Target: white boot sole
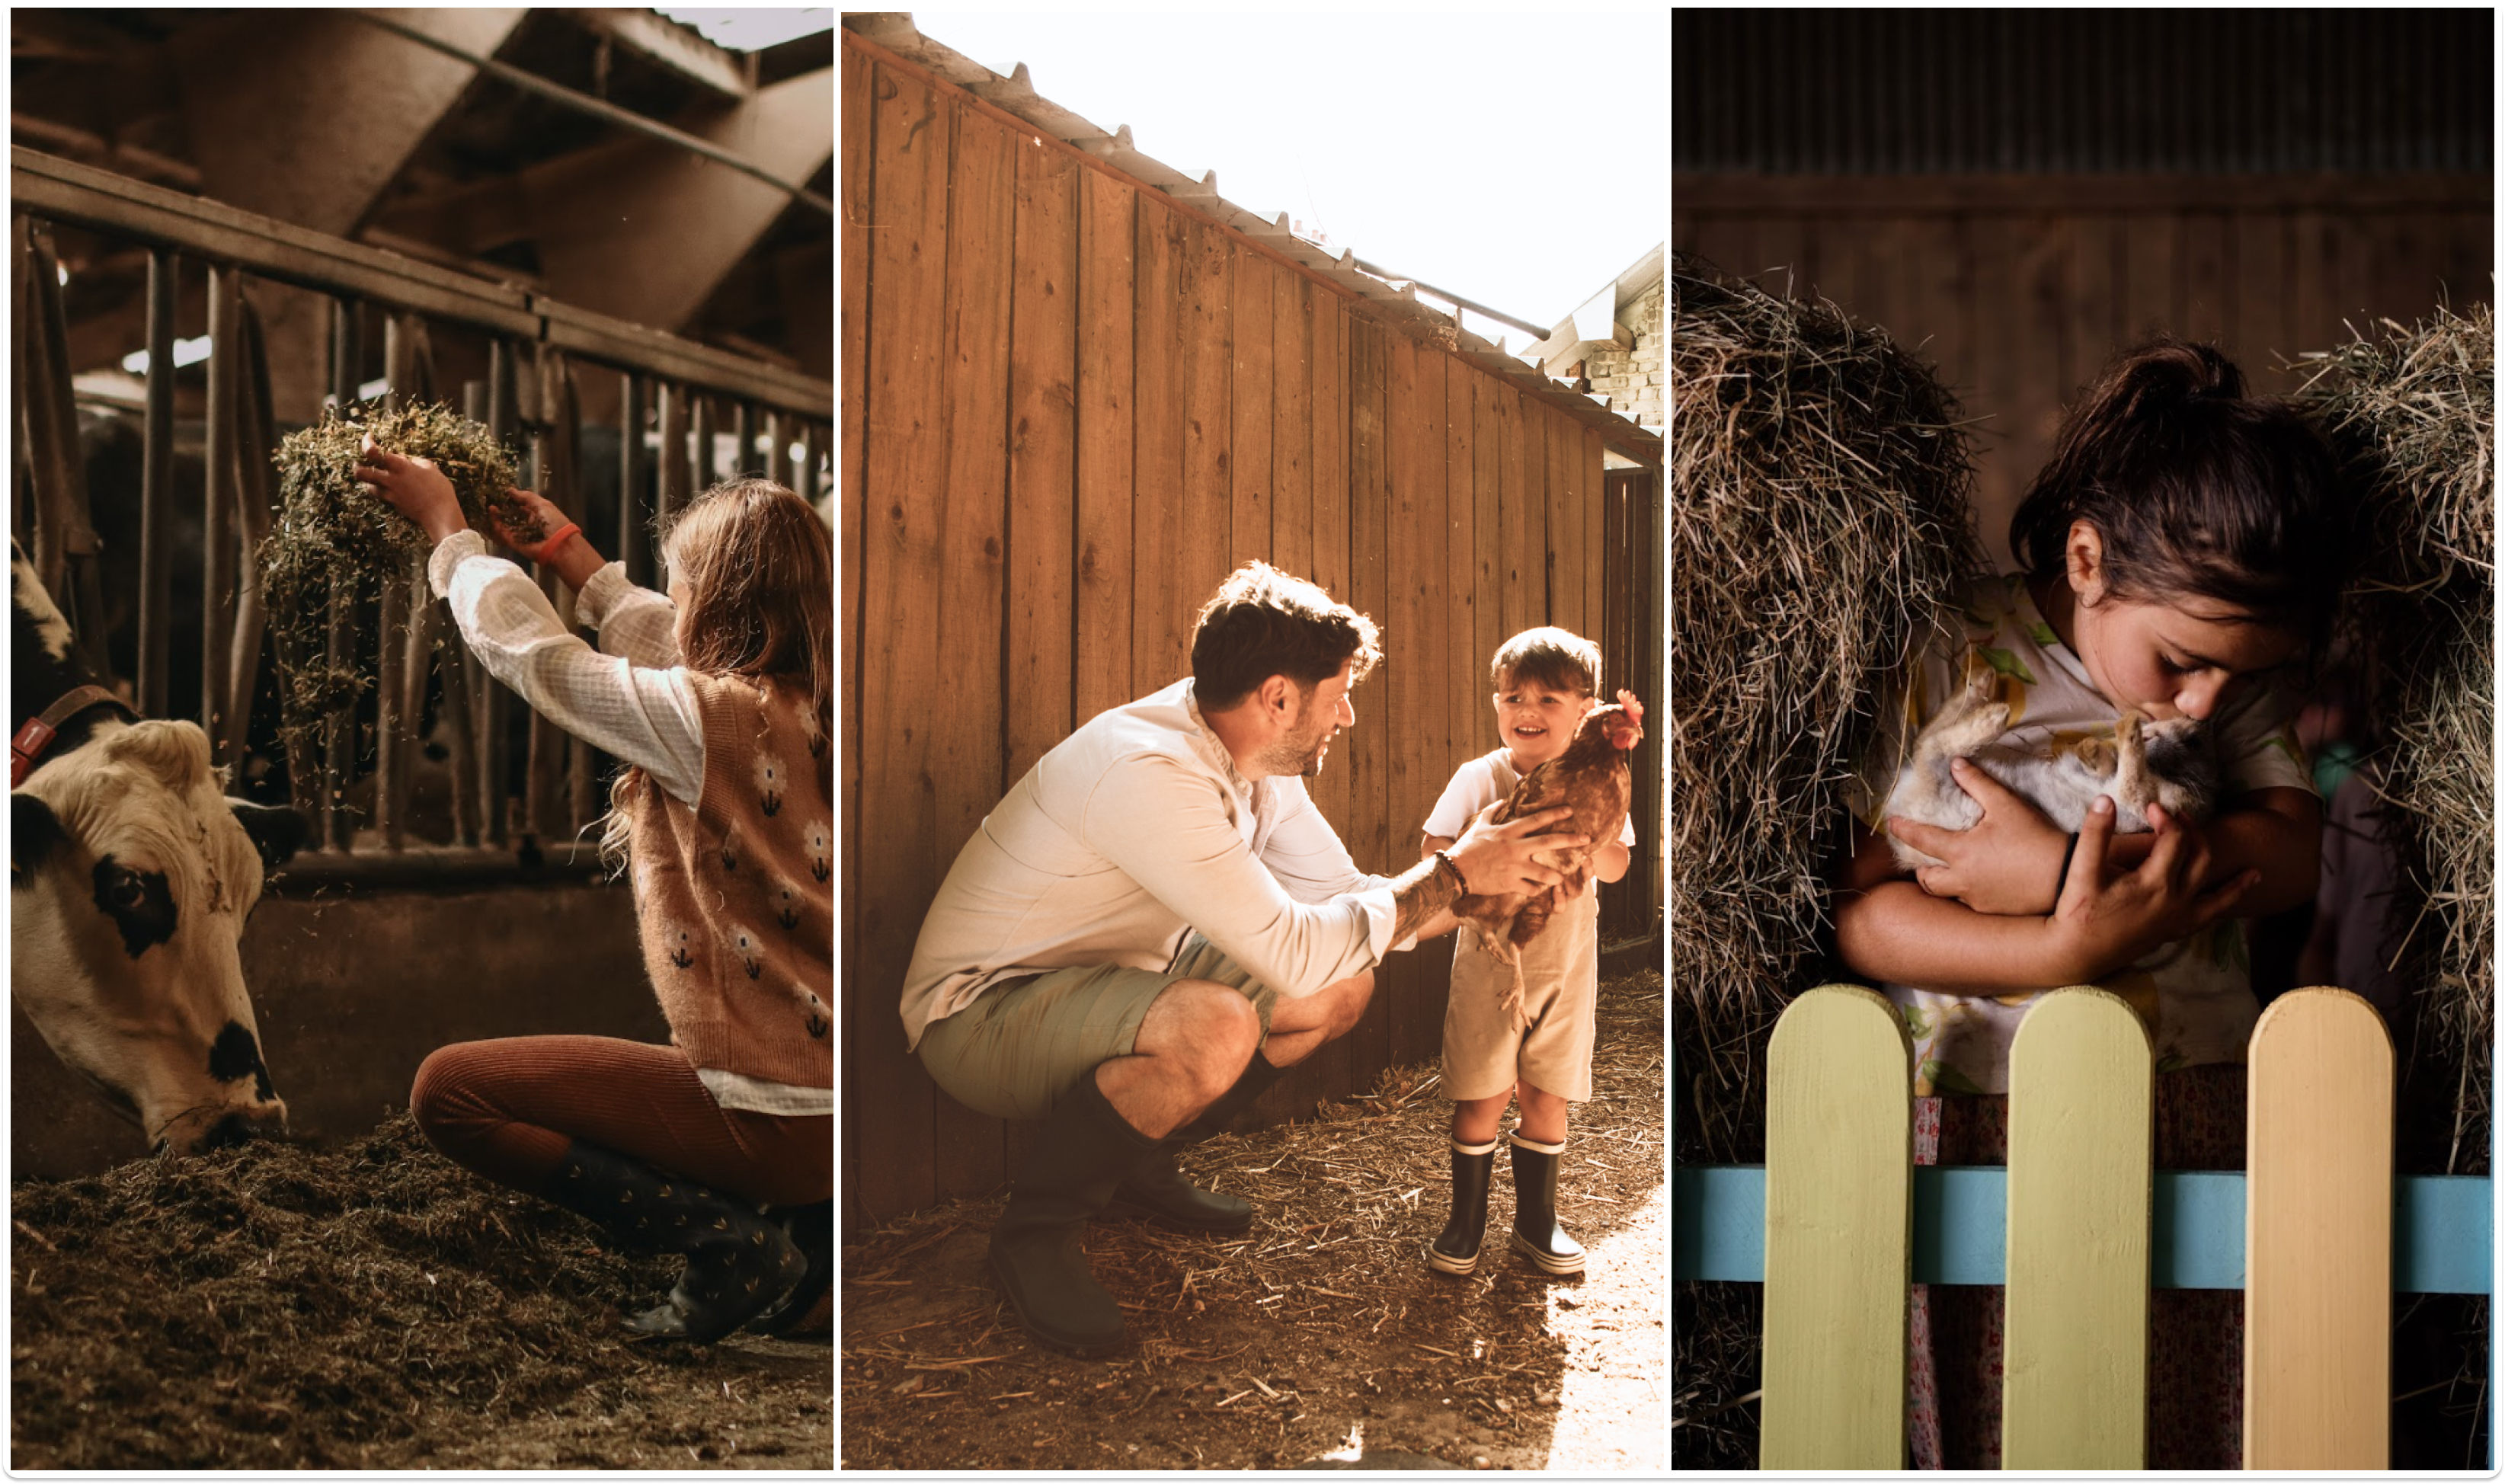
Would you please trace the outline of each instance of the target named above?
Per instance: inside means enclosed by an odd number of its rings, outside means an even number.
[[[1585,1258],[1580,1252],[1565,1256],[1551,1254],[1535,1246],[1519,1233],[1511,1233],[1510,1242],[1513,1249],[1546,1273],[1557,1276],[1576,1276],[1585,1272]]]
[[[1429,1241],[1425,1247],[1427,1260],[1432,1270],[1447,1274],[1465,1277],[1473,1274],[1479,1258],[1475,1254],[1467,1258],[1455,1258],[1438,1252]]]

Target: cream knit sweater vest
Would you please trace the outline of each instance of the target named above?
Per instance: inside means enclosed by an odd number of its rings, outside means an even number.
[[[792,1085],[832,1086],[832,762],[829,742],[801,694],[787,687],[688,672],[699,702],[705,742],[703,790],[694,808],[648,787],[633,824],[630,866],[645,962],[675,1042],[695,1065]]]

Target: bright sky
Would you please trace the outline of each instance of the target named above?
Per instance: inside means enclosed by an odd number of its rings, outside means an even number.
[[[661,15],[691,27],[716,45],[731,51],[754,52],[790,40],[830,30],[834,22],[832,8],[807,9],[753,9],[671,7],[658,9]]]
[[[1667,29],[1662,13],[1554,14],[1526,9],[1509,14],[1031,15],[912,11],[921,32],[1005,76],[1025,61],[1038,93],[1110,131],[1128,123],[1141,152],[1195,178],[1214,168],[1224,199],[1269,219],[1281,213],[1328,234],[1329,247],[1543,326],[1560,321],[1668,236]],[[1519,352],[1531,336],[1471,318],[1469,328]]]

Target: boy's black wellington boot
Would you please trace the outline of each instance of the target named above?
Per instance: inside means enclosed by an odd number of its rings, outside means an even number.
[[[627,1321],[627,1327],[642,1333],[708,1341],[729,1333],[782,1298],[803,1277],[808,1261],[781,1228],[749,1204],[682,1177],[665,1174],[607,1148],[575,1141],[542,1186],[541,1195],[594,1221],[621,1247],[685,1254],[687,1268],[665,1302]]]
[[[1517,1132],[1510,1136],[1516,1201],[1511,1247],[1548,1274],[1563,1276],[1579,1275],[1585,1270],[1584,1250],[1557,1224],[1556,1193],[1559,1164],[1564,1145],[1544,1146],[1527,1140]]]
[[[1087,1219],[1103,1209],[1125,1175],[1171,1145],[1139,1132],[1107,1100],[1091,1072],[1058,1101],[1013,1177],[1008,1203],[993,1228],[988,1263],[1009,1306],[1028,1335],[1049,1347],[1085,1356],[1119,1348],[1126,1334],[1117,1303],[1091,1276],[1079,1242]]]
[[[775,1336],[830,1334],[832,1306],[829,1300],[834,1264],[832,1199],[805,1207],[767,1208],[765,1218],[779,1225],[806,1260],[805,1271],[790,1290],[746,1325],[747,1332]]]
[[[1452,1146],[1453,1203],[1450,1216],[1442,1232],[1426,1246],[1426,1257],[1431,1269],[1464,1277],[1475,1272],[1487,1216],[1496,1143],[1470,1147],[1455,1141]]]

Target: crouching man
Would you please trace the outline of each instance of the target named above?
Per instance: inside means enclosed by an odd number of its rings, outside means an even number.
[[[1011,1197],[991,1237],[990,1267],[1025,1330],[1042,1344],[1087,1354],[1119,1345],[1124,1325],[1115,1300],[1090,1277],[1078,1241],[1085,1220],[1108,1210],[1214,1233],[1248,1229],[1249,1203],[1190,1186],[1176,1170],[1173,1150],[1214,1135],[1292,1065],[1358,1023],[1385,952],[1451,929],[1450,903],[1464,892],[1530,892],[1560,880],[1534,853],[1584,841],[1578,836],[1529,837],[1570,811],[1550,809],[1497,828],[1479,820],[1445,854],[1394,879],[1362,874],[1305,789],[1340,729],[1356,724],[1350,693],[1380,658],[1375,624],[1314,585],[1254,562],[1229,576],[1197,616],[1189,679],[1095,717],[1044,756],[992,811],[960,854],[924,921],[901,997],[905,1035],[939,1086],[970,1109],[1046,1124],[1011,1174]]]

